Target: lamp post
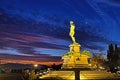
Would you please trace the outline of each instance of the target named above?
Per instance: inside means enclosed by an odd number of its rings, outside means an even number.
[[[33,80],[36,79],[35,70],[38,66],[39,65],[35,64],[32,66],[34,67],[33,70],[32,69],[30,75],[29,80]]]
[[[35,73],[36,75],[36,71],[38,67],[38,64],[37,64],[32,65],[35,67],[33,69]]]
[[[34,69],[38,67],[38,65],[36,64],[34,64]]]

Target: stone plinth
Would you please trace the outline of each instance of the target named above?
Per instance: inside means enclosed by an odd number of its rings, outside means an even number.
[[[74,43],[69,45],[70,49],[70,51],[66,53],[62,56],[63,62],[62,68],[84,68],[88,67],[88,56],[86,55],[80,54],[80,44],[78,43]]]
[[[76,43],[71,44],[69,45],[70,49],[70,52],[73,51],[77,53],[80,53],[80,44]]]

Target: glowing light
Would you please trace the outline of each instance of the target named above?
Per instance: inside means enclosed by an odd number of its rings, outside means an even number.
[[[89,66],[92,66],[92,64],[89,64]]]
[[[35,64],[34,67],[37,68],[38,66],[39,65]]]

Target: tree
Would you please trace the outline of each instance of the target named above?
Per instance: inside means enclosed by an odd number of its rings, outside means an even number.
[[[117,44],[113,45],[114,44],[110,44],[108,48],[109,50],[107,52],[108,65],[110,69],[111,73],[112,72],[116,71],[114,69],[118,66],[120,66],[120,61],[119,63],[120,59],[119,61],[120,57],[120,53],[119,55],[120,51],[120,48],[117,47]]]
[[[97,68],[98,69],[100,67],[105,67],[105,60],[102,53],[101,54],[97,53],[99,54],[93,54],[91,58],[91,65],[93,68]]]
[[[86,56],[90,57],[91,56],[89,51],[85,50],[80,54],[88,55]]]
[[[58,65],[54,64],[50,67],[54,70],[58,70],[61,69],[62,64],[60,64]]]
[[[111,62],[113,53],[114,52],[113,45],[111,43],[109,46],[109,50],[106,52],[108,53],[107,56],[108,61]]]

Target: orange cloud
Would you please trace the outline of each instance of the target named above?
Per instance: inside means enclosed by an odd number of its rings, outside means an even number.
[[[26,64],[38,64],[50,66],[54,64],[58,65],[63,63],[61,62],[46,62],[34,61],[21,60],[16,60],[4,59],[6,60],[1,60],[1,63],[4,64],[9,63],[13,63]]]

